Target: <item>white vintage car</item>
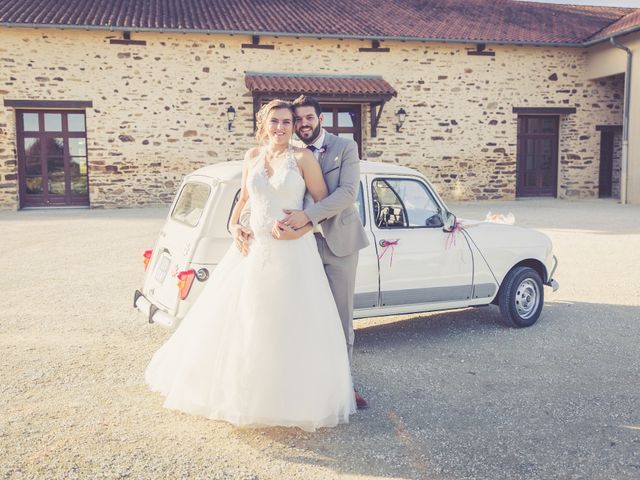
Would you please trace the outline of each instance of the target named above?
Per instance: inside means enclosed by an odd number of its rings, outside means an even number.
[[[362,161],[360,189],[357,206],[370,242],[368,247],[360,251],[355,293],[355,318],[423,312],[497,304],[506,323],[514,327],[529,327],[538,319],[544,304],[543,285],[559,288],[553,277],[557,264],[549,237],[537,231],[512,225],[456,219],[423,175],[412,169],[391,164]],[[145,274],[143,288],[135,292],[134,305],[150,321],[172,328],[183,318],[202,290],[210,274],[233,241],[228,228],[231,210],[239,195],[242,162],[227,162],[201,168],[185,177],[154,248],[144,253]]]

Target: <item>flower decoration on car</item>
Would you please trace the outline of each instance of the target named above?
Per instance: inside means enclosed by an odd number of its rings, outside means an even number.
[[[445,249],[449,250],[448,249],[456,245],[456,239],[458,232],[459,232],[463,229],[463,225],[458,221],[456,221],[454,225],[452,230],[449,232],[445,242]]]
[[[389,267],[393,267],[393,259],[395,250],[395,246],[399,245],[400,238],[395,240],[381,240],[380,245],[383,249],[382,253],[378,256],[378,260],[382,259],[388,250],[390,250],[390,258]]]

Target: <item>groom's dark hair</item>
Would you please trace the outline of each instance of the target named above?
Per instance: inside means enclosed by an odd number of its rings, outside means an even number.
[[[294,109],[298,107],[305,107],[310,106],[314,107],[315,111],[318,116],[322,113],[322,109],[318,100],[311,96],[301,95],[292,102],[292,106]]]

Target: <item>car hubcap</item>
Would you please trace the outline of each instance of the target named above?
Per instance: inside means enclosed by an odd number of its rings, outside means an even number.
[[[535,313],[538,307],[540,298],[538,285],[532,279],[526,279],[521,282],[517,289],[515,297],[515,305],[519,316],[523,319],[528,319]]]

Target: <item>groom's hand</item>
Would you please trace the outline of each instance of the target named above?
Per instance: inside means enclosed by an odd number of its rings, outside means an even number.
[[[281,240],[292,240],[296,239],[300,237],[300,233],[295,230],[291,227],[285,224],[281,221],[276,220],[272,228],[272,235],[274,239]]]
[[[287,210],[283,210],[286,215],[287,216],[280,221],[290,227],[296,230],[301,228],[311,222],[310,220],[304,211],[298,210]]]

